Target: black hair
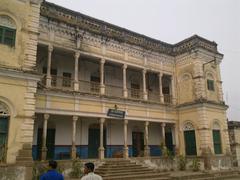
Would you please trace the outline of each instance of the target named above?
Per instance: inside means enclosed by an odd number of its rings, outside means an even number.
[[[52,169],[56,169],[57,167],[57,162],[53,160],[51,160],[49,161],[49,165]]]
[[[85,167],[90,171],[93,172],[94,170],[94,164],[90,162],[89,163],[85,163]]]

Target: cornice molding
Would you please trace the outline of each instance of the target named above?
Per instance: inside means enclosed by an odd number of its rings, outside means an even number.
[[[48,2],[43,2],[41,8],[41,16],[45,17],[49,20],[58,22],[60,21],[65,23],[71,26],[96,35],[99,35],[106,39],[113,39],[121,43],[125,43],[138,46],[143,48],[148,51],[153,51],[155,52],[167,54],[172,56],[176,56],[182,54],[186,52],[190,52],[197,48],[201,48],[213,53],[220,54],[217,50],[217,44],[201,37],[196,35],[193,36],[173,45],[151,38],[141,34],[139,34],[123,28],[85,15]]]

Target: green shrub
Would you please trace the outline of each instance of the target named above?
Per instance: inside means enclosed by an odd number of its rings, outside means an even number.
[[[82,175],[82,169],[83,165],[82,164],[79,160],[80,159],[75,159],[77,160],[73,160],[72,165],[72,169],[69,175],[71,178],[80,178]]]
[[[193,159],[192,164],[192,170],[195,171],[199,171],[200,169],[200,162],[198,158],[194,158],[196,159]]]
[[[184,171],[182,170],[186,170],[186,158],[182,155],[181,154],[178,158],[178,166],[179,170]]]

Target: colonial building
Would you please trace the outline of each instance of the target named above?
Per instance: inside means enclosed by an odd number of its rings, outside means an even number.
[[[240,122],[238,121],[229,121],[228,124],[229,134],[230,142],[231,152],[236,161],[236,164],[234,165],[240,166]]]
[[[51,3],[34,0],[1,0],[0,5],[0,116],[0,132],[1,160],[11,164],[17,161],[24,161],[31,156],[34,160],[41,159],[99,158],[101,159],[115,157],[161,156],[165,147],[174,154],[201,156],[206,153],[225,155],[230,151],[226,113],[227,106],[223,102],[221,81],[219,65],[224,55],[218,52],[216,43],[195,35],[176,44],[169,44],[128,30]]]

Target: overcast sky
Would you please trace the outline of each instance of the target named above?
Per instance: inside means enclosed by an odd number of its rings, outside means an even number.
[[[229,106],[228,113],[229,120],[236,120],[240,121],[240,0],[48,0],[48,1],[85,14],[131,30],[168,43],[176,43],[194,34],[197,34],[217,43],[219,52],[224,53],[224,58],[221,65],[222,76],[224,96],[226,102]]]

